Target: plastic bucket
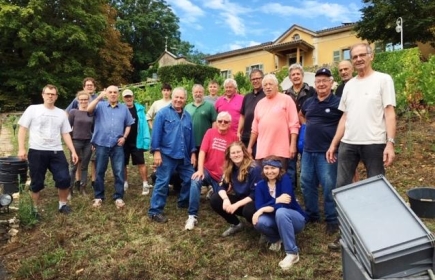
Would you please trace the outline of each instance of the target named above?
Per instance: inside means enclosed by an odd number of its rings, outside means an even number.
[[[435,188],[425,187],[418,187],[420,188],[415,188],[407,191],[408,198],[411,208],[418,217],[425,218],[435,218]]]

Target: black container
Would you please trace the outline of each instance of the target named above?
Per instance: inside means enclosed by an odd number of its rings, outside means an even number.
[[[11,194],[15,193],[19,191],[19,185],[18,181],[8,182],[4,182],[0,181],[0,186],[3,186],[3,194]]]
[[[418,217],[425,218],[435,218],[435,188],[425,187],[418,187],[420,188],[415,188],[407,191],[408,198],[411,208]]]
[[[17,157],[12,156],[8,157],[0,157],[0,184],[3,185],[3,192],[6,193],[11,194],[19,191],[19,184],[23,184],[27,181],[27,176],[28,162]]]

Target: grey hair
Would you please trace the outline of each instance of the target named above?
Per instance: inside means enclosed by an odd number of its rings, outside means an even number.
[[[274,74],[266,74],[263,78],[262,83],[263,88],[264,86],[264,85],[267,80],[272,80],[276,86],[277,85],[279,84],[278,80]]]
[[[296,63],[291,65],[290,64],[288,71],[290,74],[291,72],[292,71],[296,69],[300,70],[300,71],[302,75],[303,76],[304,76],[304,72],[303,68],[300,64]]]
[[[178,91],[180,91],[184,93],[185,98],[187,98],[187,91],[183,88],[185,87],[175,87],[177,88],[173,89],[171,96],[172,97],[173,97],[175,92]]]
[[[355,47],[362,46],[366,47],[366,49],[368,54],[372,54],[372,49],[370,45],[366,43],[356,43],[358,44],[354,44],[352,47],[351,45],[350,52],[352,55],[352,52]]]
[[[225,88],[228,84],[232,83],[236,89],[238,88],[236,80],[235,80],[231,78],[227,78],[224,82],[223,85]]]
[[[200,84],[194,84],[192,88],[192,94],[193,92],[195,89],[195,88],[199,88],[202,89],[203,93],[205,91],[203,86]]]
[[[216,120],[220,118],[227,117],[228,117],[231,122],[232,118],[230,114],[228,113],[230,112],[224,111],[221,112],[217,115]]]

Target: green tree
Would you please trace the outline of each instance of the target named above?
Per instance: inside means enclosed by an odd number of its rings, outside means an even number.
[[[1,7],[0,12],[0,54],[2,58],[0,64],[0,75],[2,82],[0,86],[0,94],[14,94],[14,101],[19,104],[26,104],[39,101],[42,87],[49,82],[59,87],[60,95],[64,97],[73,90],[79,89],[84,76],[96,76],[97,70],[92,66],[98,55],[98,50],[103,42],[100,33],[106,29],[106,18],[104,14],[104,0],[90,0],[86,1],[76,0],[63,1],[53,0],[33,0],[29,1],[17,0],[0,0]]]
[[[133,50],[133,55],[132,64],[134,69],[133,71],[132,80],[136,82],[140,81],[140,72],[149,68],[149,64],[155,61],[165,48],[166,36],[169,42],[173,41],[178,42],[180,37],[178,19],[172,11],[168,4],[163,0],[111,0],[111,5],[117,9],[118,13],[118,18],[116,24],[117,29],[120,31],[123,41],[129,43]]]
[[[419,42],[425,43],[435,41],[435,1],[431,0],[415,0],[411,1],[401,0],[363,0],[364,6],[360,11],[362,12],[362,19],[356,23],[355,29],[357,36],[370,42],[380,41],[385,44],[390,43],[396,44],[400,43],[400,35],[395,31],[397,17],[402,17],[403,21],[404,33],[403,41],[412,44]]]
[[[190,43],[186,41],[181,41],[173,47],[172,48],[176,50],[175,52],[171,51],[177,54],[177,56],[182,56],[186,58],[189,61],[196,64],[202,65],[206,65],[206,62],[205,57],[209,54],[205,54],[195,49],[195,46]]]

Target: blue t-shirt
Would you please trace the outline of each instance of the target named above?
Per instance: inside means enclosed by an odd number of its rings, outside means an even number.
[[[301,112],[306,117],[306,128],[305,135],[304,152],[312,152],[321,153],[326,152],[329,148],[336,131],[338,124],[343,112],[338,109],[340,98],[331,93],[325,100],[319,101],[318,97],[314,96],[306,100],[302,106]]]

